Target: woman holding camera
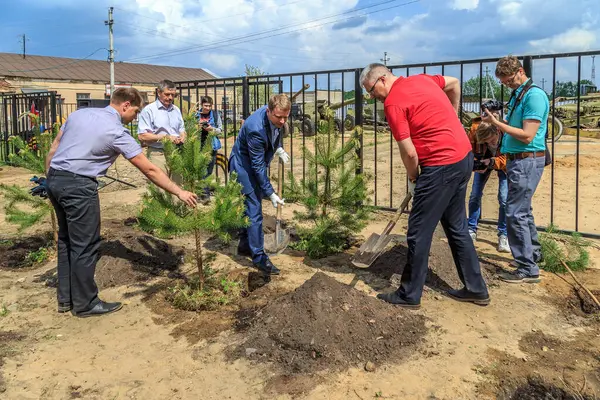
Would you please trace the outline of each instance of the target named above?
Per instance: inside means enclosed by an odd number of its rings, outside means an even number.
[[[468,218],[469,232],[473,241],[477,241],[477,231],[478,223],[481,213],[481,201],[485,186],[493,170],[497,170],[498,182],[498,200],[499,204],[498,221],[498,251],[509,253],[510,249],[507,236],[506,215],[505,209],[508,191],[508,185],[506,171],[506,156],[499,153],[503,134],[494,125],[484,122],[478,117],[473,122],[469,136],[473,147],[473,152],[475,157],[473,185],[468,204]]]
[[[222,133],[222,121],[219,113],[213,110],[213,99],[209,96],[201,96],[199,104],[200,106],[196,115],[198,122],[202,129],[201,132],[201,146],[204,146],[205,142],[211,132],[214,134],[212,142],[212,158],[207,170],[207,176],[212,174],[216,160],[217,151],[221,148],[221,143],[217,136]]]

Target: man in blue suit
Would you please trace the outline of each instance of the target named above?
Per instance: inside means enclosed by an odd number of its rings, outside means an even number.
[[[282,147],[283,127],[290,115],[291,103],[287,95],[279,94],[271,97],[267,106],[263,106],[246,119],[240,131],[232,150],[229,163],[229,171],[237,173],[237,179],[243,187],[242,191],[245,196],[246,213],[250,221],[250,227],[241,231],[238,253],[252,257],[253,265],[266,274],[277,275],[281,272],[270,260],[264,250],[263,220],[262,211],[262,199],[266,197],[270,199],[274,207],[284,204],[284,200],[279,197],[275,192],[268,176],[268,167],[274,156],[279,156],[284,163],[289,162],[289,156]]]

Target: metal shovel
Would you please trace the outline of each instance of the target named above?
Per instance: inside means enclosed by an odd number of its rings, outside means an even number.
[[[269,255],[275,255],[279,254],[285,250],[289,244],[290,236],[288,229],[283,229],[281,220],[282,212],[282,205],[278,204],[277,206],[276,219],[276,228],[275,233],[272,233],[264,235],[264,246],[265,252]],[[283,172],[283,164],[280,159],[278,166],[278,190],[280,197],[282,192]]]
[[[372,265],[375,260],[381,255],[392,238],[391,232],[398,221],[401,215],[407,208],[412,196],[409,191],[406,195],[401,205],[398,209],[393,218],[388,223],[381,235],[374,233],[363,243],[355,255],[352,261],[353,265],[359,268],[367,268]]]

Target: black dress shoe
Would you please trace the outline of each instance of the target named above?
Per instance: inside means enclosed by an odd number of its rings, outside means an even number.
[[[117,311],[122,308],[122,303],[118,302],[110,303],[101,301],[90,309],[86,311],[74,312],[74,315],[81,318],[96,316],[99,316],[111,313]]]
[[[378,293],[377,298],[392,304],[399,306],[403,308],[412,309],[418,309],[422,306],[418,303],[411,303],[401,297],[395,292],[389,292],[391,293],[379,294]]]
[[[471,302],[477,305],[486,306],[490,303],[490,299],[488,294],[484,295],[477,294],[467,291],[466,288],[458,289],[452,289],[447,291],[448,296],[455,300],[463,302]]]
[[[73,307],[71,303],[63,303],[59,302],[57,311],[60,313],[65,313],[71,311]]]
[[[262,271],[264,274],[269,275],[278,275],[280,274],[280,270],[269,260],[271,259],[267,259],[266,261],[260,263],[256,263],[252,265]]]

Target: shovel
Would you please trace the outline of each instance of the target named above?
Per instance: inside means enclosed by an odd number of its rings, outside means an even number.
[[[276,218],[276,229],[274,233],[264,235],[264,246],[265,252],[269,255],[275,255],[279,254],[285,250],[289,243],[290,238],[289,229],[283,229],[281,225],[282,205],[278,203],[277,207]],[[280,197],[282,192],[283,170],[283,163],[279,160],[278,167],[278,190]]]
[[[352,263],[359,268],[367,268],[371,266],[375,260],[379,257],[393,237],[390,234],[398,221],[401,215],[407,208],[412,196],[409,191],[406,195],[401,205],[393,217],[388,223],[381,235],[374,233],[363,243],[353,258]]]

